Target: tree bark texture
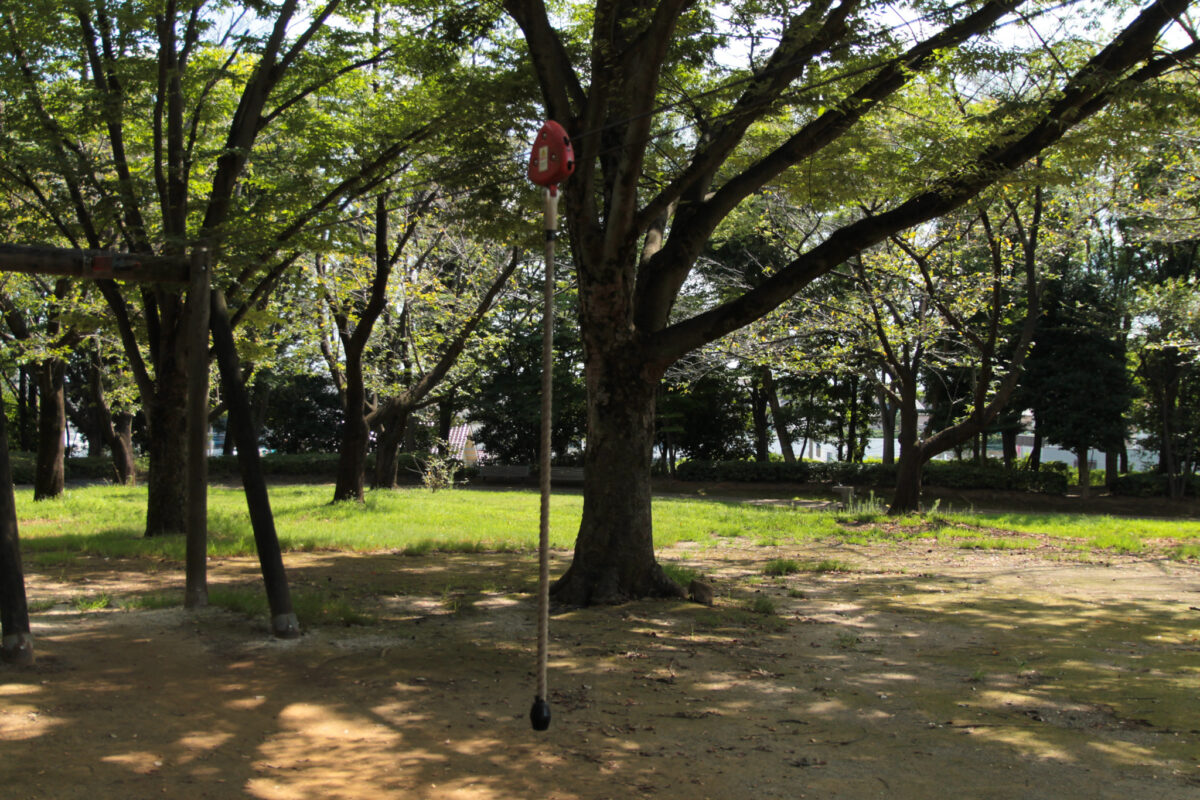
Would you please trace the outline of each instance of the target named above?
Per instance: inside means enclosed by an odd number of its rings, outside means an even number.
[[[571,566],[551,590],[555,600],[573,605],[620,602],[637,597],[656,596],[683,597],[683,590],[663,572],[653,553],[649,467],[652,454],[657,376],[648,381],[641,373],[639,359],[620,352],[602,358],[593,355],[587,360],[586,375],[588,386],[588,444],[585,457],[584,510]]]
[[[145,405],[149,431],[148,441],[147,516],[145,536],[150,537],[169,534],[183,534],[186,530],[186,376],[181,364],[173,360],[168,363],[159,363],[151,397]]]
[[[900,382],[901,400],[899,418],[899,428],[900,454],[898,462],[895,491],[889,510],[889,514],[902,514],[920,510],[922,483],[922,471],[926,458],[919,441],[918,416],[916,401],[917,388],[915,380]]]
[[[360,360],[353,364],[351,354],[347,349],[346,384],[346,405],[344,410],[343,429],[340,443],[333,502],[355,501],[362,502],[364,498],[364,481],[369,433],[369,427],[365,417],[366,403]]]
[[[398,457],[404,443],[411,411],[405,407],[394,408],[386,417],[379,420],[379,437],[376,449],[376,456],[373,487],[387,489],[396,488],[398,481]]]

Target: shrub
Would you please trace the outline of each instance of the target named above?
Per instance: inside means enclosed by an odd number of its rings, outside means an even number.
[[[1142,472],[1119,475],[1113,483],[1112,490],[1114,494],[1131,497],[1165,497],[1169,495],[1168,476],[1162,473]],[[1200,476],[1192,475],[1185,486],[1185,495],[1196,496],[1200,493]]]
[[[895,484],[898,469],[896,464],[804,461],[789,464],[784,462],[724,461],[719,462],[695,460],[681,463],[676,472],[680,480],[716,482],[791,482],[841,484],[868,487],[891,486]],[[1009,470],[998,464],[980,466],[968,463],[935,461],[925,464],[923,478],[924,485],[956,489],[984,489],[1029,491],[1061,494],[1066,492],[1068,480],[1064,472],[1054,471]]]

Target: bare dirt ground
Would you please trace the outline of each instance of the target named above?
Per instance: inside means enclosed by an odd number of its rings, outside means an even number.
[[[293,588],[317,587],[354,601],[377,618],[370,626],[310,628],[298,641],[267,637],[264,623],[222,610],[80,610],[76,598],[108,594],[115,602],[149,592],[183,590],[179,565],[90,559],[28,571],[37,663],[33,669],[0,668],[0,784],[8,798],[260,798],[267,800],[394,798],[597,800],[604,798],[1135,798],[1179,800],[1200,798],[1200,565],[1143,556],[1079,556],[1048,543],[1028,551],[967,551],[925,542],[772,548],[738,547],[675,547],[661,557],[701,569],[718,589],[714,608],[683,602],[639,602],[616,607],[556,610],[552,620],[551,673],[553,724],[548,733],[533,733],[526,718],[533,693],[533,557],[509,554],[404,556],[313,553],[286,557]],[[764,576],[764,563],[780,557],[808,561],[835,559],[851,571]],[[211,585],[254,584],[253,559],[226,559],[210,565]],[[753,613],[748,605],[765,597],[774,613]]]

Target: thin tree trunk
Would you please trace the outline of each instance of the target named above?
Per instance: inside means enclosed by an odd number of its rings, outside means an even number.
[[[795,463],[796,457],[793,449],[791,435],[787,425],[783,409],[779,399],[778,390],[771,371],[769,367],[761,367],[761,374],[763,389],[766,395],[771,412],[773,425],[785,463]]]
[[[1017,458],[1017,442],[1018,432],[1016,428],[1005,428],[1001,433],[1004,465],[1006,469],[1012,470]]]
[[[1080,492],[1081,499],[1090,497],[1090,463],[1088,459],[1088,455],[1089,449],[1085,446],[1076,450],[1078,461],[1078,472]]]
[[[1029,469],[1036,472],[1040,470],[1042,446],[1042,435],[1035,415],[1034,422],[1033,443],[1029,458]]]
[[[271,627],[273,634],[284,639],[299,636],[300,628],[293,608],[265,480],[262,472],[257,433],[254,428],[248,396],[242,380],[241,368],[222,291],[213,289],[210,295],[212,343],[218,362],[224,394],[229,410],[230,426],[235,429],[238,442],[238,460],[255,542],[271,614]]]
[[[353,501],[362,502],[364,498],[364,483],[367,449],[369,441],[369,427],[365,417],[365,391],[362,378],[361,362],[348,351],[346,357],[346,407],[344,412],[343,429],[340,445],[333,502]]]
[[[23,452],[35,452],[37,447],[37,410],[38,406],[37,381],[30,376],[30,367],[22,365],[19,369],[19,383],[17,413],[17,440],[19,449]]]
[[[405,408],[398,408],[379,421],[380,433],[376,448],[374,480],[374,488],[394,489],[398,483],[398,457],[408,428],[409,410]]]
[[[858,445],[858,434],[860,410],[858,386],[859,378],[855,375],[850,378],[850,403],[848,427],[846,460],[850,462],[861,462]]]
[[[136,463],[133,452],[132,439],[132,429],[133,415],[128,412],[113,414],[104,391],[103,380],[103,371],[99,353],[93,350],[88,367],[88,402],[103,444],[108,448],[118,482],[123,485],[133,485],[136,481]]]
[[[897,411],[894,401],[886,392],[880,391],[879,398],[882,441],[882,464],[890,465],[895,463],[896,416]]]
[[[118,481],[123,485],[133,486],[136,482],[136,460],[133,449],[132,433],[133,413],[123,412],[116,415],[113,419],[113,429],[114,437],[109,443],[112,458]]]
[[[914,380],[905,385],[901,385],[900,426],[899,436],[900,448],[895,490],[888,512],[895,515],[919,511],[920,507],[922,487],[922,473],[925,457],[919,438],[916,398],[917,388]]]
[[[37,377],[40,399],[39,410],[38,443],[35,470],[34,499],[39,500],[54,498],[62,494],[65,483],[65,445],[66,423],[64,381],[65,363],[58,359],[49,359],[38,365]]]
[[[1105,453],[1105,485],[1107,490],[1111,493],[1115,488],[1116,481],[1119,474],[1119,451],[1110,447]]]
[[[755,461],[760,462],[769,462],[769,437],[767,421],[767,401],[765,395],[758,386],[752,383],[749,393],[754,434],[755,452]]]

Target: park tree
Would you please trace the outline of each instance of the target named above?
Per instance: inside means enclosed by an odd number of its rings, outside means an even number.
[[[217,268],[213,315],[226,316],[226,296],[233,305],[230,322],[265,296],[304,248],[301,236],[349,200],[369,192],[392,172],[392,164],[428,132],[428,119],[408,128],[400,114],[404,90],[424,84],[409,79],[386,82],[392,104],[363,89],[367,67],[393,63],[455,39],[435,15],[415,9],[386,41],[373,36],[365,8],[338,0],[238,6],[197,1],[142,5],[104,2],[65,4],[38,1],[6,7],[0,18],[0,88],[4,119],[0,141],[7,180],[19,186],[55,236],[48,243],[78,248],[123,250],[134,254],[182,256],[201,244],[213,254]],[[146,533],[153,535],[183,530],[185,351],[183,291],[163,284],[143,289],[104,279],[98,283],[118,329],[146,414],[150,465]]]
[[[501,299],[485,323],[487,345],[475,359],[479,369],[465,408],[466,417],[477,426],[474,436],[491,461],[508,464],[536,464],[539,458],[542,331],[537,325],[543,288],[541,265],[524,264],[514,277],[514,291]],[[552,460],[561,463],[581,450],[586,423],[586,392],[582,374],[583,352],[575,320],[576,294],[573,286],[562,281],[555,295],[554,360],[551,441]]]
[[[488,246],[451,229],[449,209],[433,218],[435,194],[423,193],[407,208],[400,232],[390,236],[386,193],[375,199],[374,226],[365,237],[371,244],[369,258],[360,258],[353,248],[318,258],[313,265],[332,330],[323,339],[323,351],[342,400],[344,414],[334,501],[363,500],[368,445],[371,427],[381,430],[376,455],[376,485],[388,488],[396,484],[397,456],[411,412],[429,404],[454,370],[492,306],[523,259],[522,250]],[[377,369],[368,375],[365,357],[369,347],[384,352]]]
[[[64,277],[48,282],[33,276],[14,276],[0,291],[0,310],[9,333],[21,350],[20,360],[29,366],[37,389],[37,441],[34,480],[34,499],[43,500],[59,496],[64,491],[67,423],[66,375],[70,354],[96,323],[94,316],[90,319],[80,288]]]
[[[552,16],[542,0],[506,0],[504,7],[522,30],[549,116],[563,123],[574,139],[577,167],[567,187],[565,217],[580,288],[580,324],[585,346],[589,409],[584,510],[572,564],[554,587],[557,598],[574,603],[609,602],[632,596],[681,593],[654,560],[649,477],[657,384],[668,367],[684,355],[759,318],[809,284],[875,243],[960,207],[1118,97],[1196,57],[1200,42],[1164,52],[1160,36],[1188,6],[1187,0],[1165,0],[1148,5],[1107,42],[1072,41],[1050,73],[1027,77],[1040,83],[1039,93],[990,110],[988,118],[1003,120],[948,169],[916,180],[892,202],[837,227],[754,289],[686,318],[673,317],[674,302],[718,226],[734,209],[794,167],[821,175],[825,158],[885,104],[933,70],[952,70],[970,82],[982,58],[1005,46],[984,39],[999,23],[1033,20],[1050,9],[1010,0],[959,5],[926,4],[892,11],[911,20],[893,27],[875,4],[817,1],[800,7],[747,4],[600,2],[593,6],[569,5]],[[712,57],[724,34],[742,44]],[[726,71],[721,62],[740,56],[748,61],[743,69]],[[1020,61],[1001,61],[993,68],[1021,73]]]
[[[1026,364],[1022,395],[1031,405],[1039,434],[1047,441],[1062,446],[1078,455],[1081,492],[1086,496],[1090,485],[1088,451],[1094,447],[1107,453],[1120,451],[1127,433],[1126,416],[1133,396],[1122,332],[1112,321],[1120,319],[1120,312],[1102,297],[1101,288],[1078,273],[1068,273],[1049,283],[1044,314],[1035,332],[1036,341]]]
[[[1140,288],[1135,305],[1137,332],[1132,340],[1137,374],[1144,389],[1137,418],[1149,433],[1146,441],[1160,452],[1160,471],[1166,475],[1169,495],[1173,498],[1182,498],[1200,461],[1200,291],[1194,278],[1179,278]]]
[[[133,434],[134,420],[137,409],[135,385],[111,325],[106,325],[82,343],[71,355],[68,365],[68,381],[69,397],[67,411],[73,425],[87,438],[90,456],[100,456],[106,448],[113,463],[113,477],[118,484],[127,485],[137,481]]]

